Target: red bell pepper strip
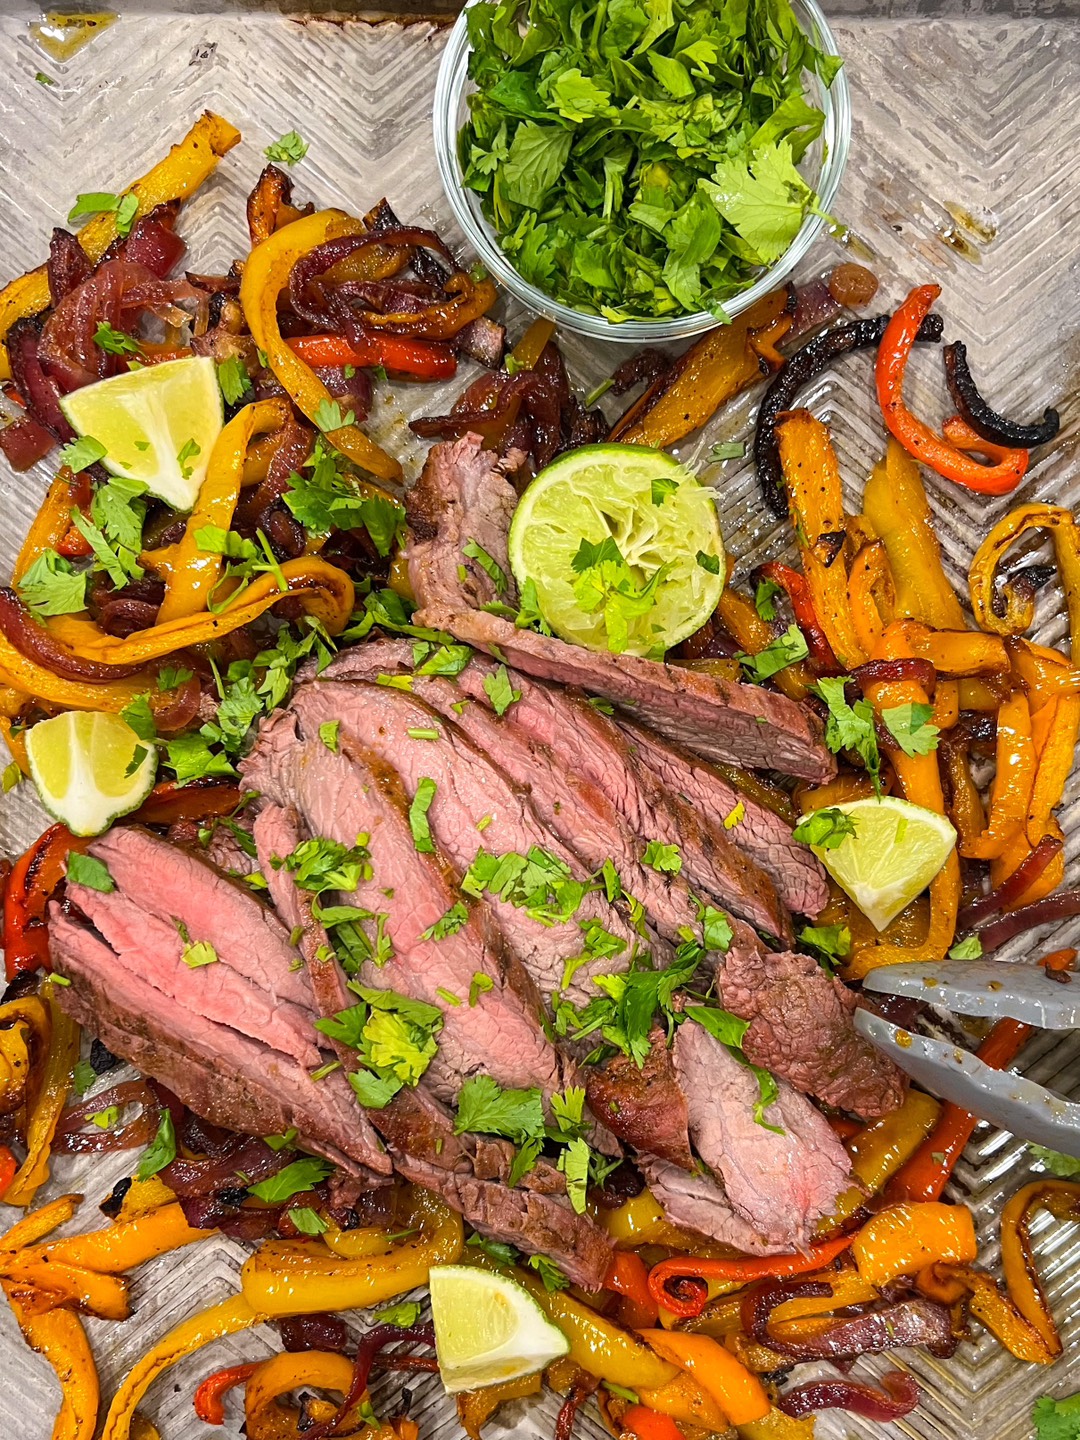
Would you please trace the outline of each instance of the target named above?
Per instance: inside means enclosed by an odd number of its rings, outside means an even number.
[[[824,1267],[851,1244],[853,1235],[842,1235],[813,1246],[803,1253],[767,1257],[703,1258],[688,1255],[672,1257],[653,1266],[649,1274],[649,1290],[659,1306],[681,1318],[691,1318],[700,1314],[705,1305],[706,1287],[701,1285],[693,1296],[681,1296],[668,1289],[669,1282],[691,1279],[746,1284],[759,1280],[804,1274]]]
[[[0,1200],[2,1200],[10,1186],[19,1167],[19,1163],[11,1150],[5,1146],[0,1146]]]
[[[141,806],[129,819],[143,824],[154,825],[170,825],[179,820],[203,821],[229,815],[239,806],[244,794],[237,786],[220,784],[202,785],[198,783],[181,786],[174,782],[163,782],[156,785]]]
[[[927,285],[915,288],[890,319],[878,349],[875,374],[877,393],[886,426],[891,433],[916,460],[925,464],[942,476],[979,493],[998,495],[1008,494],[1018,485],[1027,468],[1030,453],[1025,450],[1003,450],[994,465],[982,465],[948,440],[941,437],[908,410],[903,399],[903,384],[907,363],[920,326],[941,292],[941,286]],[[981,453],[987,454],[987,442],[980,441]]]
[[[931,1202],[939,1199],[977,1124],[979,1118],[948,1101],[942,1108],[934,1129],[892,1179],[885,1190],[888,1202]],[[976,1052],[976,1057],[995,1069],[1003,1069],[1011,1063],[1033,1032],[1033,1027],[1013,1019],[1002,1019],[996,1023]]]
[[[682,1432],[671,1417],[649,1409],[641,1405],[633,1405],[624,1414],[619,1422],[622,1432],[631,1434],[638,1440],[684,1440]]]
[[[224,1397],[232,1389],[246,1382],[259,1367],[262,1362],[253,1362],[225,1368],[208,1376],[197,1388],[193,1397],[193,1403],[196,1414],[204,1423],[221,1426],[225,1420]]]
[[[616,1251],[602,1288],[613,1291],[622,1296],[624,1302],[622,1320],[631,1328],[654,1328],[658,1321],[658,1305],[649,1288],[647,1267],[639,1255],[630,1251]]]
[[[45,915],[47,904],[65,874],[67,856],[71,850],[86,850],[91,839],[75,837],[65,826],[57,824],[49,828],[17,861],[10,875],[4,896],[3,935],[6,974],[9,981],[24,972],[48,967],[48,933]]]
[[[804,635],[814,668],[821,673],[838,674],[841,668],[815,612],[809,585],[805,577],[791,567],[777,561],[770,561],[757,568],[756,574],[777,584],[787,593],[797,625]]]
[[[456,374],[457,357],[450,345],[443,342],[417,340],[391,335],[365,335],[363,344],[354,344],[344,336],[328,334],[296,338],[288,342],[295,353],[309,366],[331,366],[384,367],[388,372],[425,380],[452,378]]]

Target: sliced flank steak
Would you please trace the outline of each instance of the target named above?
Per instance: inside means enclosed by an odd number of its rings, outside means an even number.
[[[688,888],[772,934],[790,938],[790,921],[770,879],[732,844],[720,824],[701,823],[687,803],[666,793],[652,775],[634,762],[630,746],[616,726],[583,700],[513,672],[509,682],[520,697],[499,719],[484,684],[491,684],[497,668],[485,657],[475,657],[455,680],[414,674],[411,692],[457,726],[519,786],[525,788],[540,819],[594,872],[609,858],[615,863],[625,890],[641,902],[659,934],[674,942],[680,928],[696,920]],[[326,669],[322,678],[367,680],[412,670],[412,647],[409,643],[385,641],[343,651]],[[683,873],[673,877],[642,863],[649,841],[679,845]]]
[[[291,703],[307,734],[317,734],[320,723],[339,721],[342,735],[350,736],[398,772],[411,801],[424,780],[435,783],[426,814],[435,845],[461,876],[470,868],[480,851],[496,856],[542,850],[565,868],[571,878],[584,882],[589,872],[542,824],[527,798],[459,729],[410,695],[389,687],[325,681],[299,686]],[[584,895],[570,921],[541,921],[507,899],[485,895],[511,947],[545,999],[560,990],[576,1003],[583,1004],[596,995],[590,977],[624,967],[644,944],[629,918],[598,892]],[[583,963],[564,987],[565,963],[586,951],[582,927],[592,921],[599,924],[624,947],[613,959],[611,951]],[[648,946],[661,966],[671,959],[666,942],[653,941]],[[415,732],[433,735],[437,738],[416,738]]]
[[[262,725],[257,743],[242,765],[246,783],[276,805],[296,808],[308,834],[351,846],[365,833],[373,875],[342,900],[382,915],[393,954],[382,967],[365,964],[361,979],[373,988],[390,989],[440,1008],[444,1021],[438,1051],[427,1074],[434,1093],[451,1104],[464,1078],[486,1072],[506,1087],[540,1088],[546,1096],[563,1089],[575,1072],[555,1051],[542,1032],[539,997],[507,948],[485,905],[468,906],[463,923],[437,939],[430,932],[460,900],[452,874],[439,854],[418,852],[408,821],[409,801],[396,774],[342,731],[335,754],[318,737],[317,726],[309,739],[294,711],[279,711]],[[475,991],[475,1005],[467,1002],[477,974],[491,982],[491,989]]]
[[[343,1072],[337,1071],[317,1081],[290,1056],[234,1029],[226,1016],[211,1020],[157,989],[83,923],[54,904],[50,908],[50,957],[55,971],[69,980],[59,997],[65,1009],[116,1054],[170,1089],[202,1119],[231,1130],[259,1136],[297,1129],[302,1145],[361,1177],[390,1175],[390,1160],[355,1099]]]
[[[825,871],[808,846],[793,840],[791,827],[777,814],[737,789],[709,762],[664,740],[645,727],[623,720],[619,725],[629,739],[636,762],[648,768],[668,791],[685,798],[701,816],[718,817],[739,816],[728,833],[736,845],[773,879],[781,898],[792,912],[815,917],[829,899]]]

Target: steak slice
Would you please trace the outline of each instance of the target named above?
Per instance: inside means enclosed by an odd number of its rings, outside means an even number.
[[[204,860],[137,827],[117,825],[93,842],[93,854],[105,864],[120,891],[136,899],[141,908],[170,924],[183,923],[193,942],[206,941],[240,974],[264,991],[274,1003],[288,1001],[310,1011],[311,989],[303,972],[291,969],[297,957],[281,920],[243,885],[225,877]]]
[[[444,857],[462,874],[471,866],[481,848],[494,855],[513,853],[525,856],[536,846],[565,865],[573,879],[586,880],[589,874],[574,855],[544,828],[525,795],[451,723],[442,721],[420,701],[394,688],[322,681],[298,687],[291,704],[307,734],[317,734],[320,723],[339,721],[343,731],[399,772],[408,796],[414,797],[423,778],[434,780],[436,788],[427,813],[432,834]],[[579,1005],[596,996],[590,977],[626,967],[642,940],[629,919],[607,901],[602,892],[585,895],[571,921],[542,922],[507,900],[486,896],[509,944],[545,998],[561,990]],[[562,986],[565,962],[583,955],[583,925],[596,921],[626,947],[618,956],[607,954],[583,963],[566,986]],[[666,964],[672,953],[661,941],[653,949],[658,964]],[[409,731],[438,729],[437,740],[412,738]]]
[[[512,585],[507,552],[508,533],[518,498],[502,472],[516,468],[521,461],[515,453],[500,461],[493,451],[483,449],[481,436],[469,434],[456,441],[432,446],[418,482],[407,495],[406,504],[412,535],[409,551],[410,576],[422,576],[424,603],[464,604],[476,608],[507,597],[507,586],[499,587],[478,561],[463,552],[470,539],[491,556]]]
[[[602,1066],[592,1065],[584,1067],[588,1103],[620,1140],[685,1170],[693,1170],[695,1163],[691,1150],[688,1129],[689,1120],[687,1102],[676,1080],[666,1035],[657,1027],[650,1035],[651,1049],[641,1070],[627,1055],[617,1054]]]
[[[815,917],[828,900],[828,887],[823,867],[808,847],[793,839],[790,827],[780,816],[736,789],[709,762],[663,740],[644,727],[624,721],[620,725],[631,742],[633,754],[672,792],[684,797],[702,816],[723,817],[730,815],[740,803],[744,811],[729,833],[735,844],[772,878],[781,897],[792,912]]]
[[[545,1037],[540,1023],[541,1005],[533,987],[515,963],[485,905],[471,906],[466,924],[440,940],[424,936],[459,900],[452,877],[437,856],[418,853],[407,819],[408,802],[395,773],[343,733],[335,754],[318,738],[305,739],[298,716],[283,709],[264,722],[254,749],[242,763],[245,782],[279,807],[295,806],[309,834],[351,846],[359,833],[367,833],[373,874],[346,900],[385,917],[385,928],[395,953],[381,969],[366,963],[362,978],[372,988],[389,988],[438,1007],[444,1016],[438,1051],[426,1075],[439,1099],[452,1103],[463,1079],[489,1072],[503,1087],[540,1088],[546,1096],[563,1089],[572,1074]],[[476,973],[491,979],[492,988],[466,1003]],[[458,997],[463,1003],[449,1003],[446,994]]]
[[[517,719],[533,690],[553,693],[524,677],[514,676],[512,684],[523,696],[500,719],[494,714],[483,682],[496,668],[479,657],[454,681],[435,676],[413,675],[412,693],[457,727],[518,786],[525,790],[540,820],[593,872],[613,859],[625,890],[641,902],[661,936],[678,944],[680,928],[696,924],[696,909],[688,893],[686,878],[663,874],[641,863],[648,839],[680,843],[685,869],[713,900],[722,884],[724,904],[754,925],[774,934],[789,934],[789,922],[770,880],[740,855],[717,825],[720,838],[702,832],[690,815],[647,821],[649,809],[670,810],[667,800],[650,778],[647,783],[652,805],[642,797],[636,816],[651,829],[636,832],[613,798],[636,784],[633,776],[612,777],[593,773],[606,759],[589,734],[565,736],[566,722],[587,724],[580,710],[609,726],[616,753],[607,762],[618,766],[622,755],[631,766],[630,748],[612,725],[580,701],[575,709],[555,701],[551,726]],[[412,670],[412,645],[400,642],[382,642],[346,650],[327,667],[323,680],[344,678],[374,682],[380,674]],[[463,693],[478,703],[462,705]],[[575,754],[580,747],[590,751],[585,758]],[[536,701],[543,710],[544,695]]]
[[[182,961],[185,945],[175,927],[142,910],[137,902],[119,890],[107,894],[69,883],[66,893],[118,957],[156,990],[208,1020],[225,1019],[235,1030],[285,1053],[304,1066],[315,1068],[322,1063],[310,1012],[284,1000],[275,1004],[271,998],[230,966],[223,954],[217,962],[191,969]]]
[[[358,1175],[390,1175],[390,1160],[355,1099],[343,1072],[335,1072],[316,1082],[294,1059],[233,1029],[228,1025],[196,1014],[153,987],[91,931],[53,904],[49,915],[50,955],[54,969],[70,981],[58,997],[66,1010],[114,1052],[173,1091],[200,1117],[230,1130],[259,1135],[282,1133],[295,1126],[305,1147]]]
[[[852,1021],[858,998],[836,978],[828,976],[811,956],[788,952],[765,955],[749,934],[738,937],[718,968],[719,996],[724,1007],[750,1024],[741,1045],[750,1062],[769,1070],[827,1104],[871,1119],[891,1112],[902,1104],[908,1083],[902,1071],[857,1032]]]
[[[754,1113],[759,1096],[757,1077],[699,1024],[689,1019],[679,1027],[674,1046],[675,1073],[688,1103],[690,1136],[704,1162],[721,1177],[732,1208],[753,1226],[766,1244],[787,1250],[804,1247],[812,1237],[814,1222],[833,1209],[836,1199],[850,1184],[850,1161],[842,1145],[822,1115],[784,1081],[779,1082],[779,1098],[764,1111],[764,1124],[756,1123]]]
[[[744,1216],[735,1212],[722,1189],[711,1176],[688,1172],[667,1161],[644,1155],[637,1162],[653,1196],[661,1206],[670,1221],[747,1254],[764,1255],[787,1252],[791,1246],[766,1239]]]

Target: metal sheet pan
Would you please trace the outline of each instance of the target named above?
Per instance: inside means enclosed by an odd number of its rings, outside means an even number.
[[[1014,16],[993,0],[929,18],[923,0],[884,0],[870,16],[861,0],[838,0],[830,7],[852,84],[855,118],[852,156],[836,210],[849,229],[849,252],[874,264],[890,301],[918,281],[937,280],[945,287],[942,309],[968,346],[995,402],[1011,413],[1034,416],[1053,397],[1065,397],[1063,439],[1012,500],[1080,501],[1076,386],[1080,344],[1076,231],[1080,216],[1080,55],[1075,0],[1027,0]],[[443,36],[437,26],[307,17],[291,0],[265,6],[242,0],[143,0],[63,64],[43,52],[27,25],[36,12],[7,0],[0,15],[0,271],[5,278],[39,261],[77,190],[113,189],[149,164],[207,106],[233,119],[246,138],[183,216],[194,269],[213,269],[244,249],[242,203],[269,140],[296,126],[311,146],[295,177],[303,194],[359,211],[385,193],[400,214],[449,228],[430,146],[429,108]],[[984,1335],[949,1362],[901,1354],[925,1387],[923,1406],[899,1428],[911,1435],[1017,1440],[1029,1433],[1032,1398],[1074,1390],[1080,1326],[1080,1239],[1070,1226],[1046,1226],[1038,1245],[1066,1340],[1066,1358],[1049,1372],[1018,1366]],[[135,1282],[136,1316],[125,1325],[90,1322],[106,1394],[144,1348],[178,1319],[234,1290],[243,1248],[220,1238],[146,1266]],[[805,397],[832,426],[852,503],[882,445],[865,359],[854,358]],[[48,1370],[21,1345],[5,1305],[0,1310],[0,1428],[12,1440],[45,1440],[58,1396]],[[983,1130],[959,1169],[953,1192],[973,1205],[991,1265],[1002,1198],[1028,1175],[1026,1149],[1007,1136]],[[784,552],[789,538],[761,511],[748,465],[730,461],[714,472],[727,545],[743,567]],[[276,1337],[258,1334],[222,1343],[159,1381],[146,1406],[168,1440],[210,1436],[190,1408],[192,1384],[213,1367],[268,1352]],[[986,500],[931,484],[932,499],[952,576],[961,587],[974,545],[1011,501]],[[18,478],[0,469],[0,574],[5,574],[47,482],[47,469]],[[1080,1048],[1071,1037],[1045,1035],[1028,1047],[1027,1069],[1034,1078],[1074,1094],[1080,1083]],[[97,1220],[94,1204],[128,1168],[120,1158],[57,1163],[53,1189],[86,1191],[85,1227]],[[42,816],[23,786],[0,801],[0,851],[16,850],[40,828]],[[409,1384],[424,1438],[461,1433],[437,1384],[426,1378]],[[756,398],[750,394],[682,450],[686,459],[700,463],[714,440],[745,436]],[[404,414],[442,409],[437,389],[417,387],[379,405],[390,444],[402,441]],[[492,1434],[550,1436],[557,1404],[550,1399],[509,1413]],[[570,365],[585,383],[605,374],[611,355],[570,339]],[[936,364],[918,357],[912,397],[930,413],[942,402]],[[1077,884],[1078,781],[1073,779],[1060,817],[1069,837],[1067,883]],[[1039,639],[1059,643],[1065,628],[1059,596],[1041,598]],[[825,1414],[817,1424],[824,1440],[876,1432],[854,1417]],[[829,239],[813,255],[807,271],[826,269],[844,253]],[[1069,944],[1080,931],[1076,920],[1046,939]],[[856,1367],[866,1379],[889,1368],[884,1358]],[[383,1393],[395,1396],[401,1380],[390,1377]],[[580,1433],[603,1433],[589,1420]]]

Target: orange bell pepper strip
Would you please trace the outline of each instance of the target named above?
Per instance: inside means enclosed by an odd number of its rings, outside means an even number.
[[[855,1236],[852,1245],[852,1254],[861,1277],[879,1289],[901,1275],[914,1275],[938,1262],[962,1263],[976,1259],[978,1249],[972,1214],[968,1207],[948,1205],[937,1202],[907,1202],[891,1206],[870,1219]]]
[[[244,461],[252,438],[279,430],[288,420],[291,408],[284,398],[273,398],[244,406],[222,430],[211,452],[207,473],[181,539],[170,551],[164,598],[155,623],[160,625],[206,611],[223,571],[224,559],[221,555],[201,549],[198,542],[199,531],[212,526],[226,532],[230,529],[242,482]]]
[[[125,1272],[161,1255],[208,1237],[213,1231],[189,1227],[179,1202],[173,1202],[130,1220],[122,1220],[98,1230],[52,1242],[20,1252],[24,1258],[51,1264],[64,1263],[111,1275]]]
[[[55,675],[52,671],[21,654],[4,635],[0,632],[0,684],[57,709],[99,710],[117,714],[140,695],[149,693],[152,707],[157,700],[159,709],[172,702],[172,697],[166,694],[155,695],[157,689],[153,672],[141,672],[102,684],[69,680]]]
[[[1010,637],[1003,642],[1010,661],[1012,678],[1027,695],[1033,715],[1053,700],[1080,695],[1080,669],[1057,650],[1036,644],[1024,638]]]
[[[1036,755],[1032,737],[1031,713],[1026,696],[1018,691],[999,709],[996,748],[997,768],[993,785],[988,825],[981,835],[969,844],[966,853],[973,858],[993,859],[1001,855],[1007,845],[1025,826],[1036,773]]]
[[[986,822],[981,795],[972,775],[969,763],[969,742],[966,736],[942,737],[937,751],[946,783],[948,815],[957,831],[961,854],[983,832]]]
[[[866,656],[872,654],[880,642],[884,625],[893,619],[896,604],[891,571],[884,546],[881,541],[873,541],[863,545],[855,556],[848,579],[848,597],[852,620],[860,647]]]
[[[779,561],[770,561],[759,567],[757,574],[781,587],[787,595],[798,627],[802,633],[808,647],[812,666],[821,673],[836,674],[843,668],[833,650],[826,626],[806,576]]]
[[[26,1133],[26,1157],[5,1193],[5,1204],[29,1207],[37,1192],[48,1180],[51,1142],[72,1085],[74,1067],[79,1055],[80,1028],[61,1008],[52,993],[53,986],[47,986],[46,1002],[50,1019],[50,1039],[40,1084],[30,1115]]]
[[[48,935],[45,921],[46,905],[65,874],[67,856],[71,850],[85,850],[91,841],[73,836],[64,826],[57,824],[45,831],[17,861],[9,877],[4,896],[3,934],[6,974],[9,982],[22,972],[41,968],[48,964]],[[42,1029],[42,1043],[48,1044],[48,1029],[46,1024]]]
[[[890,1201],[933,1201],[939,1199],[955,1167],[978,1123],[978,1118],[951,1102],[946,1102],[931,1133],[887,1185],[886,1198]],[[1033,1027],[1012,1019],[998,1020],[976,1051],[976,1057],[994,1069],[1003,1069],[1011,1064],[1033,1032]]]
[[[886,550],[894,587],[896,617],[910,617],[938,630],[962,631],[966,626],[966,618],[942,565],[940,545],[934,530],[930,508],[918,466],[896,440],[890,440],[884,460],[876,465],[865,488],[863,506],[866,518]]]
[[[3,1258],[0,1264],[0,1276],[5,1284],[10,1284],[28,1313],[36,1314],[64,1306],[106,1319],[122,1321],[131,1316],[127,1279],[96,1273],[83,1267],[34,1259],[22,1253]]]
[[[1023,535],[1033,530],[1048,530],[1053,540],[1060,570],[1063,551],[1075,550],[1077,534],[1073,512],[1061,507],[1042,504],[1027,504],[1013,509],[998,522],[980,544],[969,569],[969,586],[973,613],[981,630],[1001,635],[1021,635],[1029,629],[1034,620],[1035,598],[1033,592],[1007,584],[999,589],[996,582],[997,571],[1007,552]],[[998,613],[994,603],[1004,599],[1003,613]]]
[[[696,1287],[693,1298],[679,1294],[670,1287],[688,1279],[745,1285],[761,1279],[784,1278],[803,1274],[824,1267],[851,1244],[852,1236],[840,1236],[811,1246],[803,1253],[765,1257],[716,1258],[687,1255],[671,1257],[654,1265],[649,1272],[649,1289],[659,1306],[682,1318],[691,1318],[700,1314],[705,1304],[706,1290],[704,1286]]]
[[[1038,765],[1029,803],[1026,825],[1027,840],[1033,848],[1049,830],[1049,823],[1053,809],[1061,801],[1065,785],[1071,772],[1075,747],[1080,727],[1080,698],[1068,696],[1051,703],[1033,716],[1033,738],[1038,754]]]
[[[208,111],[200,117],[181,141],[142,177],[121,192],[135,195],[138,202],[137,217],[147,214],[157,206],[172,200],[185,200],[198,189],[213,172],[221,158],[241,140],[240,132],[226,120]],[[8,284],[0,293],[0,343],[18,319],[40,313],[51,304],[46,265],[41,265]],[[116,235],[116,212],[103,212],[90,220],[78,233],[78,242],[93,263],[99,261]],[[0,380],[9,379],[11,373],[6,349],[0,348]]]
[[[193,1404],[196,1415],[205,1423],[218,1426],[223,1425],[225,1420],[224,1397],[232,1389],[247,1382],[263,1362],[253,1362],[231,1366],[213,1373],[200,1383],[193,1396]]]
[[[544,317],[537,317],[531,323],[514,347],[511,353],[514,363],[514,370],[531,369],[536,366],[545,348],[554,336],[556,329],[555,323]]]
[[[12,572],[12,582],[16,587],[36,560],[48,550],[58,551],[70,531],[73,500],[71,484],[74,477],[69,467],[61,465],[33,521],[17,557]]]
[[[631,1328],[653,1327],[658,1321],[658,1305],[648,1287],[648,1269],[639,1255],[632,1251],[616,1251],[602,1288],[613,1291],[623,1297],[624,1304],[621,1318]]]
[[[766,296],[730,322],[704,334],[618,419],[609,436],[610,441],[664,448],[704,425],[717,409],[761,378],[771,368],[751,343],[756,330],[759,349],[768,338],[778,338],[790,328],[789,306],[792,293],[785,287]]]
[[[334,402],[326,386],[281,335],[277,311],[278,299],[297,261],[332,237],[363,233],[363,223],[335,210],[326,210],[299,219],[271,235],[252,250],[244,266],[239,296],[249,328],[257,346],[263,351],[276,378],[299,409],[313,423]],[[353,423],[327,433],[329,442],[357,465],[380,480],[401,483],[402,466]],[[377,485],[371,493],[387,494]]]
[[[967,630],[956,631],[932,629],[923,622],[908,618],[893,621],[883,634],[882,643],[887,649],[899,645],[907,647],[903,652],[928,660],[940,674],[966,678],[973,676],[1005,674],[1011,669],[1011,656],[1007,645],[1000,637]]]
[[[723,1433],[728,1427],[727,1418],[708,1391],[685,1371],[681,1371],[666,1385],[658,1388],[638,1387],[637,1393],[642,1404],[649,1410],[669,1417],[677,1422],[693,1425],[714,1433]]]
[[[952,1306],[967,1296],[969,1312],[1016,1358],[1033,1364],[1051,1364],[1058,1354],[1048,1346],[1037,1329],[1022,1315],[1010,1297],[1005,1294],[991,1276],[966,1265],[941,1265],[930,1266],[917,1277],[916,1284],[919,1291],[939,1303]]]
[[[287,596],[300,600],[308,614],[318,619],[329,634],[338,634],[348,623],[356,597],[352,579],[342,570],[317,556],[305,556],[283,562],[279,569],[287,588],[281,591],[276,574],[262,573],[249,586],[235,592],[218,612],[203,612],[157,624],[122,638],[109,635],[90,622],[69,616],[52,617],[48,623],[55,636],[79,655],[105,664],[124,665],[161,659],[181,648],[208,643],[250,623]]]
[[[844,553],[846,530],[839,466],[827,427],[806,410],[796,410],[785,417],[775,429],[793,523],[814,611],[842,670],[849,670],[866,660],[870,652],[861,643],[849,599],[847,566]]]
[[[0,1146],[0,1200],[2,1200],[18,1169],[18,1162],[13,1152],[7,1146]]]
[[[649,1409],[642,1405],[632,1405],[624,1413],[619,1423],[622,1430],[639,1440],[684,1440],[682,1433],[673,1419],[668,1416]]]
[[[737,1425],[758,1420],[768,1413],[770,1406],[769,1398],[759,1379],[741,1364],[730,1351],[707,1335],[665,1330],[646,1330],[641,1332],[642,1338],[661,1356],[691,1375],[713,1399],[732,1424]]]
[[[717,606],[716,616],[743,651],[749,654],[755,654],[766,648],[775,637],[772,626],[758,615],[756,608],[747,598],[729,586],[725,586]],[[814,678],[803,661],[784,668],[771,678],[782,692],[791,699],[804,699]]]
[[[886,427],[910,454],[942,476],[979,493],[998,495],[1010,493],[1018,484],[1026,470],[1029,456],[1026,450],[1009,451],[995,465],[983,466],[947,440],[941,437],[908,410],[903,399],[903,385],[907,364],[920,326],[941,293],[941,286],[927,285],[915,288],[891,318],[879,346],[875,370],[876,390]],[[985,454],[986,442],[980,442]]]
[[[31,1313],[9,1282],[3,1282],[3,1288],[27,1345],[51,1366],[61,1387],[62,1399],[52,1428],[52,1440],[90,1440],[96,1429],[100,1403],[100,1385],[93,1354],[81,1319],[69,1309],[55,1308],[40,1314]]]
[[[939,679],[933,699],[933,708],[930,721],[942,732],[952,729],[959,721],[959,681]]]
[[[1046,1209],[1058,1217],[1073,1220],[1080,1219],[1080,1184],[1062,1180],[1043,1179],[1024,1186],[1012,1196],[1003,1209],[1001,1219],[1001,1260],[1004,1279],[1009,1296],[1016,1307],[1041,1338],[1052,1356],[1062,1353],[1062,1342],[1036,1268],[1029,1232],[1030,1222],[1040,1209]]]

